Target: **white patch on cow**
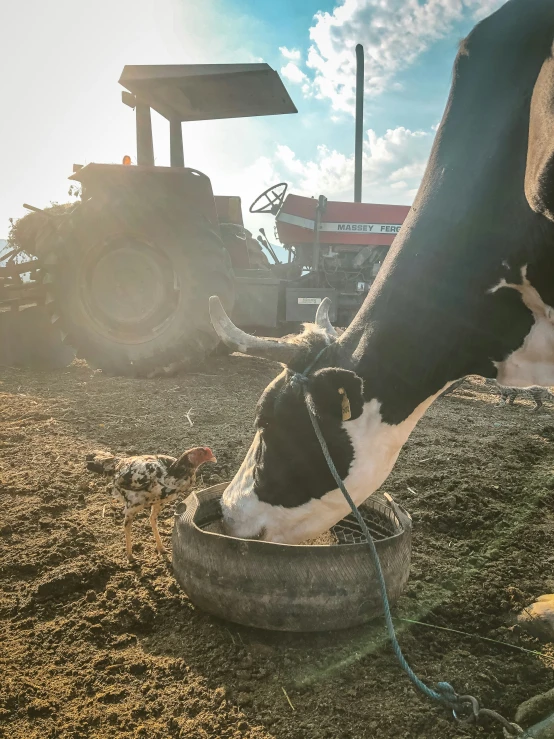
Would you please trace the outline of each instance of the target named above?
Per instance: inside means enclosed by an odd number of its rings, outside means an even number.
[[[256,538],[260,533],[263,527],[258,521],[261,507],[269,505],[260,501],[252,491],[254,479],[253,475],[257,450],[261,442],[261,431],[257,430],[255,437],[237,473],[222,495],[221,506],[226,526],[231,534],[240,538]]]
[[[554,308],[544,303],[538,292],[531,284],[527,278],[527,265],[521,268],[522,284],[509,283],[504,279],[488,291],[493,293],[502,288],[509,288],[517,290],[520,294],[523,302],[532,313],[534,318],[534,323],[522,346],[512,353],[503,361],[495,364],[497,371],[497,380],[499,384],[511,387],[550,386],[554,385]]]
[[[253,474],[257,449],[262,440],[259,430],[237,474],[224,493],[222,499],[222,508],[228,534],[242,538],[261,538],[267,541],[292,544],[316,537],[328,529],[350,512],[349,506],[342,493],[338,488],[327,493],[320,499],[314,499],[294,508],[273,505],[260,501],[253,490]],[[354,450],[354,457],[350,471],[344,482],[354,502],[358,505],[363,502],[382,485],[390,473],[401,449],[419,420],[434,400],[450,383],[419,405],[407,419],[398,425],[389,425],[382,421],[379,402],[375,399],[365,404],[362,415],[356,420],[343,423],[343,427],[350,437]]]

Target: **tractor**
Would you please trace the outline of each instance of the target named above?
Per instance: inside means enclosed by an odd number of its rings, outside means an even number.
[[[286,281],[281,288],[284,292],[283,309],[275,315],[276,324],[287,328],[298,322],[313,321],[318,304],[326,297],[331,299],[330,319],[340,327],[346,327],[360,308],[396,235],[409,211],[407,206],[352,203],[329,201],[323,195],[316,199],[287,193],[287,183],[279,183],[263,193],[250,208],[251,213],[270,213],[275,216],[275,236],[288,253]],[[270,247],[265,231],[261,229],[260,243]],[[275,262],[275,249],[270,248]]]
[[[150,377],[193,367],[218,347],[218,339],[210,324],[208,302],[210,295],[218,295],[236,324],[248,331],[276,335],[288,332],[303,322],[313,320],[319,302],[326,296],[332,300],[331,320],[345,327],[361,305],[385,254],[408,211],[408,207],[336,202],[287,194],[287,183],[280,183],[262,193],[250,207],[250,213],[270,213],[276,218],[275,233],[289,258],[282,264],[264,228],[256,239],[244,225],[240,196],[214,196],[208,176],[184,165],[182,122],[296,113],[296,109],[277,72],[264,64],[125,66],[120,79],[123,103],[135,110],[137,147],[136,165],[126,156],[121,164],[74,165],[70,180],[82,189],[76,203],[43,210],[26,205],[31,212],[13,226],[12,251],[0,273],[0,363],[18,364],[17,342],[35,345],[39,333],[50,349],[43,351],[47,365],[68,364],[68,346],[91,365],[111,374]],[[170,167],[155,166],[150,109],[170,121]],[[6,323],[21,321],[21,313],[32,306],[37,312],[38,330],[14,331],[6,341]],[[357,179],[361,160],[360,116],[356,117]],[[43,330],[44,314],[48,314],[51,327],[62,340],[57,351],[51,330]],[[30,262],[17,263],[22,252],[32,257]]]

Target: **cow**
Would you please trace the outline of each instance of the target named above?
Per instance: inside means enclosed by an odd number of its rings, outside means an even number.
[[[416,199],[361,309],[345,332],[338,336],[329,321],[327,303],[321,304],[314,323],[297,336],[274,340],[251,336],[234,327],[216,296],[210,300],[212,322],[221,339],[233,350],[279,361],[284,369],[264,392],[258,403],[254,439],[243,463],[222,497],[224,523],[230,535],[293,544],[316,536],[345,516],[350,508],[333,479],[310,422],[298,373],[312,364],[306,385],[334,463],[354,502],[359,505],[384,483],[410,433],[436,398],[455,381],[472,374],[495,379],[502,385],[520,387],[554,385],[554,57],[554,0],[511,0],[476,26],[459,47],[448,101]]]

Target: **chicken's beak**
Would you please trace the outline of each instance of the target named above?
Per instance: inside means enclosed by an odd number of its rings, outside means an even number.
[[[206,462],[218,463],[217,462],[217,458],[213,454],[208,458],[207,458]]]

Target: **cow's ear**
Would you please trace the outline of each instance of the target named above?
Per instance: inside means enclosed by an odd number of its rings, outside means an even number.
[[[544,215],[554,222],[554,60],[551,56],[544,63],[534,87],[531,103],[528,147],[525,180],[525,194],[530,207],[536,212]]]
[[[363,396],[363,380],[352,371],[336,368],[326,368],[316,372],[310,380],[310,390],[316,407],[319,412],[328,413],[343,421],[355,420],[362,414],[364,401]]]

